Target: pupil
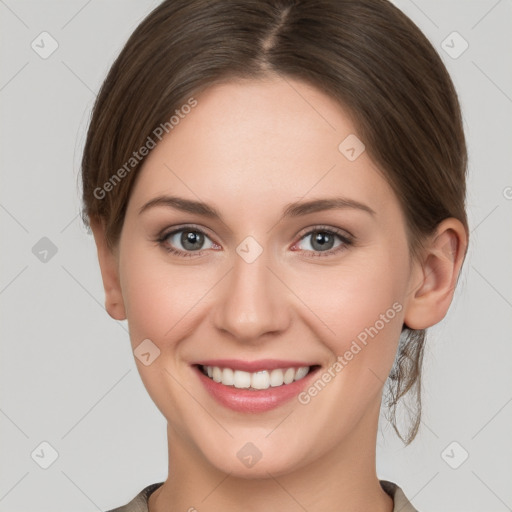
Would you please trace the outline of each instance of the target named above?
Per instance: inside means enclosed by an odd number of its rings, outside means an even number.
[[[199,249],[202,244],[204,236],[200,233],[194,232],[183,232],[181,238],[181,242],[184,248],[188,250],[195,250]]]
[[[324,232],[317,232],[314,238],[313,244],[312,244],[315,249],[327,249],[332,248],[333,238],[331,235]],[[319,244],[319,247],[315,247],[315,244]]]

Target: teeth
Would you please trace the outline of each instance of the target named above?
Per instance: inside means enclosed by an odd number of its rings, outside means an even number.
[[[232,369],[228,368],[224,368],[222,372],[222,382],[226,385],[234,385],[235,380],[234,377],[234,372]]]
[[[283,372],[281,369],[276,369],[271,371],[270,376],[270,385],[274,387],[283,385],[284,381],[284,377]]]
[[[309,373],[310,367],[289,368],[285,369],[264,370],[252,373],[239,370],[234,370],[230,368],[223,368],[211,366],[204,366],[202,369],[203,373],[216,382],[228,386],[233,386],[239,389],[249,389],[260,390],[286,385],[303,378]]]
[[[252,374],[251,381],[251,387],[259,390],[268,389],[270,385],[270,377],[268,371],[261,371]]]
[[[295,380],[299,380],[305,377],[309,371],[309,367],[302,367],[298,368],[295,376]]]
[[[289,368],[285,371],[284,376],[284,384],[289,384],[294,381],[296,370],[292,368]]]
[[[236,370],[235,372],[234,370],[234,386],[237,388],[249,388],[251,385],[251,374],[247,372],[243,371]]]
[[[218,383],[221,382],[222,378],[222,370],[218,367],[213,367],[213,380]]]

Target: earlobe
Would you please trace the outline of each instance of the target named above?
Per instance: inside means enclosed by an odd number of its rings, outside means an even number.
[[[411,329],[425,329],[441,321],[446,314],[453,298],[455,288],[461,267],[465,257],[467,245],[467,233],[462,223],[454,218],[448,218],[440,223],[435,233],[426,244],[421,259],[417,264],[417,271],[414,276],[415,281],[411,283],[411,291],[408,299],[404,322]]]
[[[90,224],[95,240],[105,295],[105,309],[111,317],[117,320],[126,320],[126,314],[120,283],[118,264],[118,259],[115,253],[108,246],[105,235],[105,230],[103,222],[99,219],[91,219]]]

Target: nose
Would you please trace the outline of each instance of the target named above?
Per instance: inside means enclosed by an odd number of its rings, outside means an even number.
[[[216,327],[225,333],[229,333],[233,338],[245,343],[259,343],[266,334],[275,336],[285,331],[290,324],[291,316],[291,304],[287,297],[288,290],[276,276],[276,271],[269,268],[269,262],[264,251],[255,261],[248,263],[236,254],[233,268],[226,278],[217,298],[214,320]]]

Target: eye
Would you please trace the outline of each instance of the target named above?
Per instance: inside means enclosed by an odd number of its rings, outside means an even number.
[[[336,253],[346,249],[349,246],[353,244],[353,239],[343,232],[335,228],[316,227],[315,229],[308,231],[294,247],[299,246],[299,250],[313,253],[312,256],[325,256]]]
[[[187,226],[165,233],[158,238],[158,243],[169,252],[183,256],[192,256],[196,253],[200,254],[202,250],[214,248],[218,247],[203,231],[193,226]]]
[[[178,229],[166,232],[157,238],[156,242],[168,252],[183,257],[202,256],[202,251],[208,249],[219,249],[220,247],[210,239],[204,231],[194,226],[183,226]],[[345,232],[332,227],[325,227],[319,226],[310,230],[300,238],[300,241],[295,244],[291,249],[302,251],[313,257],[322,256],[328,256],[335,253],[341,252],[354,243],[353,237]]]

